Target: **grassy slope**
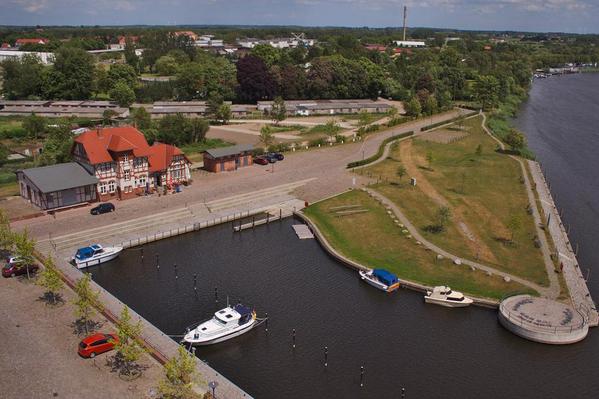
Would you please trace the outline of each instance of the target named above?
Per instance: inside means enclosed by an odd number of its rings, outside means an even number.
[[[432,153],[434,158],[431,171],[421,167],[422,173],[441,195],[448,200],[453,210],[460,209],[468,226],[492,252],[491,256],[480,255],[480,260],[502,270],[547,286],[548,280],[543,263],[541,251],[534,247],[535,228],[533,219],[525,212],[528,201],[525,188],[521,181],[521,169],[517,162],[494,151],[496,144],[482,131],[479,117],[467,121],[469,137],[451,144],[443,144],[414,139],[413,152],[423,160],[428,152]],[[377,188],[401,207],[406,214],[429,240],[459,256],[475,260],[477,252],[467,245],[456,224],[451,224],[445,233],[433,234],[423,231],[423,227],[432,223],[438,206],[418,188],[381,183]],[[365,171],[396,181],[395,171],[400,162],[398,149],[392,152],[393,160],[388,160]],[[508,221],[512,215],[518,215],[522,222],[522,228],[515,236],[516,246],[503,245],[497,238],[509,238]],[[483,155],[475,155],[476,146],[483,145]],[[421,166],[427,166],[425,161]]]
[[[406,238],[399,227],[394,224],[382,206],[370,198],[365,192],[353,191],[311,206],[306,209],[306,214],[314,221],[330,243],[342,254],[369,267],[383,267],[395,273],[401,278],[433,286],[446,284],[456,289],[478,296],[499,299],[510,293],[519,292],[532,292],[525,287],[513,282],[507,283],[497,276],[490,276],[478,271],[471,271],[468,267],[453,265],[448,259],[438,261],[433,253],[416,244],[414,240]],[[329,210],[334,206],[359,204],[370,212],[359,214],[339,217]]]

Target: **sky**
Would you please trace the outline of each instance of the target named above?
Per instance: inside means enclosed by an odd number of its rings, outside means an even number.
[[[506,30],[544,32],[599,33],[599,0],[345,0],[85,0],[0,0],[0,25],[134,25],[138,24],[181,25],[187,24],[210,25],[224,24],[251,25],[351,26],[394,27],[402,25],[402,5],[408,5],[408,26],[446,28],[473,30]]]

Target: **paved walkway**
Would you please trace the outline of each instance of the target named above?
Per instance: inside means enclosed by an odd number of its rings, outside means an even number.
[[[563,265],[563,276],[568,287],[571,299],[574,307],[586,316],[590,326],[597,326],[599,323],[599,317],[596,306],[591,296],[577,261],[576,256],[569,241],[564,227],[539,164],[533,161],[528,161],[530,169],[543,210],[548,219],[548,228],[559,256],[560,261]]]
[[[550,290],[546,288],[514,275],[500,271],[496,269],[486,265],[466,259],[461,258],[442,249],[424,238],[417,229],[397,206],[394,202],[378,192],[372,189],[367,188],[366,191],[385,206],[391,210],[410,233],[416,241],[421,242],[423,246],[438,254],[446,258],[454,260],[459,259],[461,263],[498,276],[512,280],[535,290],[541,294],[546,295],[550,294]]]

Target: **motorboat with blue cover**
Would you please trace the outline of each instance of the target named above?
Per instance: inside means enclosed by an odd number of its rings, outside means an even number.
[[[233,306],[229,306],[216,312],[212,319],[203,322],[193,329],[187,332],[184,336],[183,341],[193,345],[208,345],[218,343],[236,337],[249,331],[256,325],[257,321],[255,311],[241,304],[238,304]]]
[[[94,244],[92,245],[78,249],[75,255],[72,259],[73,263],[80,269],[104,263],[114,259],[119,256],[123,249],[122,247],[103,247],[99,244]]]
[[[373,269],[368,271],[360,270],[359,273],[362,280],[371,285],[379,289],[387,292],[391,292],[396,290],[400,287],[399,279],[393,274],[383,269]]]

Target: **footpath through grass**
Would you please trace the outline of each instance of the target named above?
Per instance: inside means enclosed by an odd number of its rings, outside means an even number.
[[[419,230],[428,240],[458,256],[474,260],[545,286],[549,284],[540,249],[535,246],[536,231],[533,218],[527,210],[528,200],[520,166],[516,161],[495,151],[497,145],[481,128],[481,118],[473,118],[465,122],[461,138],[443,141],[460,130],[433,131],[421,137],[394,147],[389,159],[362,172],[381,177],[383,182],[374,187],[396,203]],[[435,223],[439,208],[444,205],[449,208],[453,216],[443,233],[430,233],[426,227]],[[400,180],[396,172],[401,164],[409,170],[402,184],[397,184]],[[417,187],[410,186],[406,181],[414,174],[418,175]]]
[[[397,274],[400,278],[431,286],[446,285],[474,296],[499,299],[509,294],[525,292],[535,294],[535,292],[515,282],[506,283],[503,279],[497,276],[489,276],[480,271],[473,271],[467,266],[456,266],[448,259],[438,260],[433,252],[427,250],[403,233],[403,229],[395,224],[382,205],[375,201],[362,191],[352,191],[307,207],[305,213],[318,227],[332,246],[346,257],[372,268],[384,268]],[[346,210],[337,210],[341,206],[355,206]],[[362,212],[352,214],[351,209]]]

